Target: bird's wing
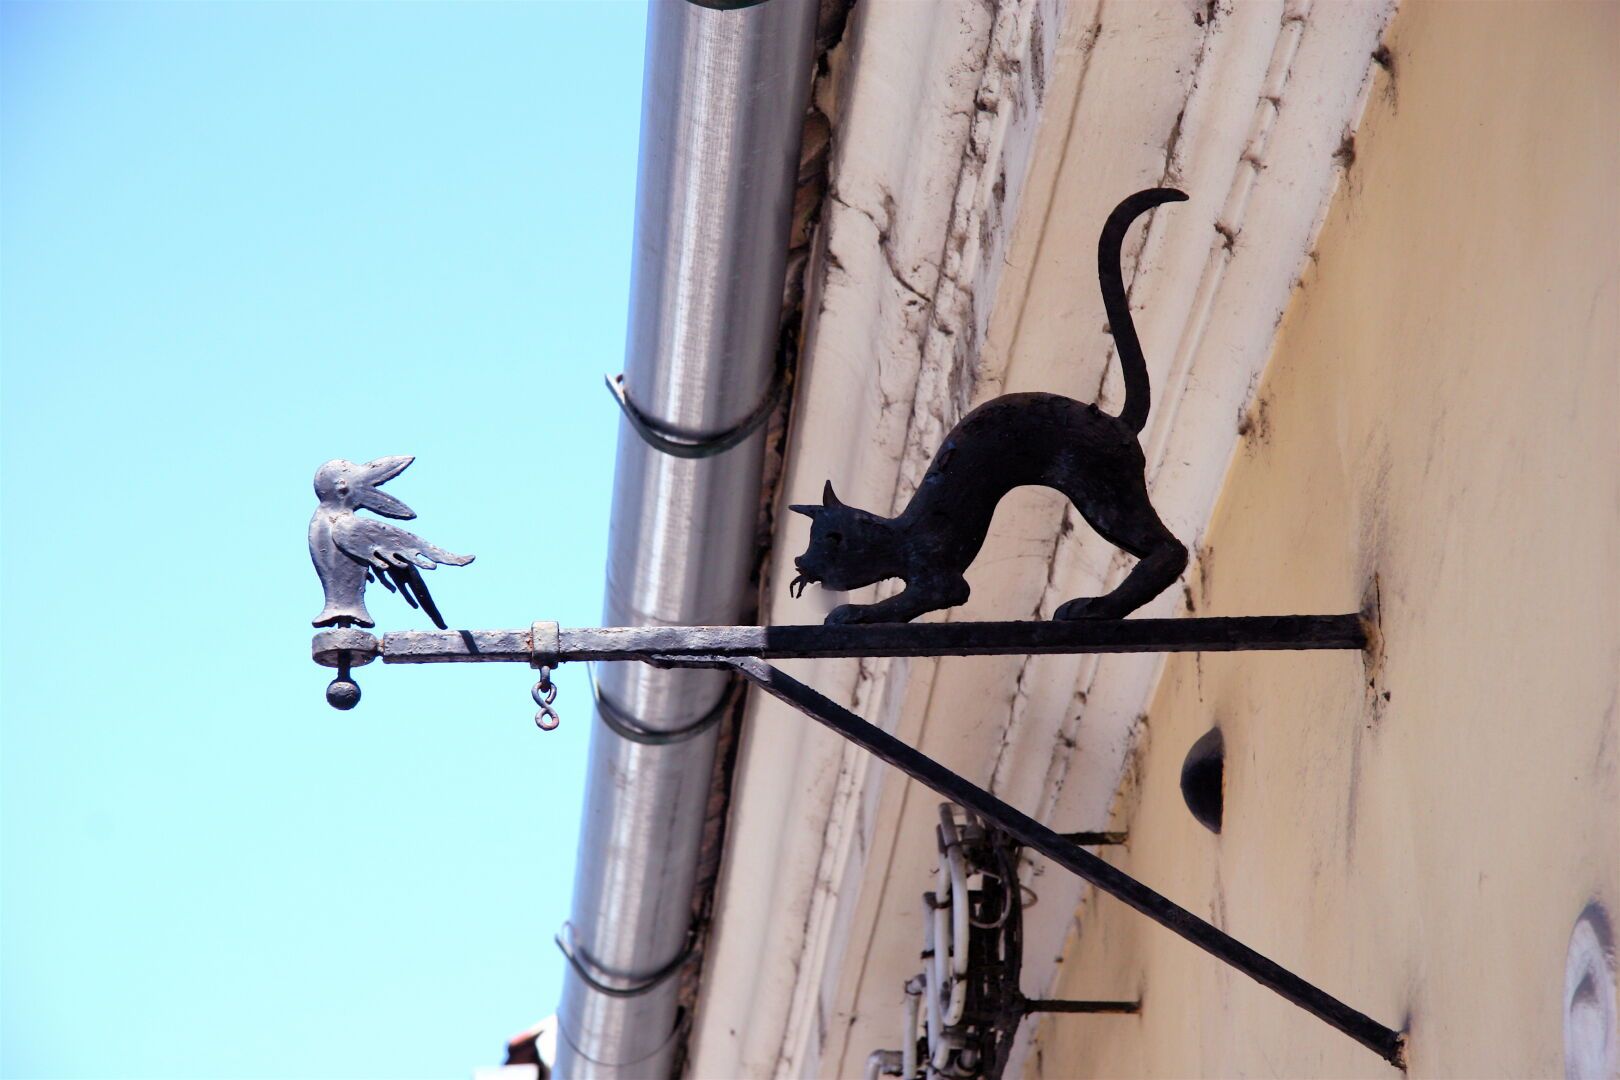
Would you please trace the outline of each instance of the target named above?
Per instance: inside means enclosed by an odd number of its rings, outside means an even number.
[[[452,553],[429,543],[405,529],[387,522],[350,514],[341,516],[333,525],[332,535],[337,546],[352,557],[369,564],[378,566],[414,564],[423,569],[431,569],[438,564],[461,566],[473,562],[473,556]]]
[[[447,628],[422,579],[419,569],[432,569],[438,564],[460,566],[473,562],[473,556],[456,554],[431,544],[410,532],[390,523],[349,514],[339,518],[332,526],[333,541],[344,553],[367,565],[375,579],[391,590],[397,589],[410,606],[422,608],[440,629]]]

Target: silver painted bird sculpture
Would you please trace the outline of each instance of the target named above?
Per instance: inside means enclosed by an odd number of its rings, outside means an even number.
[[[372,628],[375,624],[363,603],[366,583],[374,579],[390,591],[398,591],[411,607],[420,607],[440,630],[447,628],[425,585],[421,572],[442,565],[463,566],[475,558],[446,551],[391,523],[357,515],[356,510],[367,509],[390,518],[411,519],[417,515],[401,501],[377,489],[402,472],[415,460],[410,456],[393,456],[359,464],[340,459],[327,462],[315,474],[314,487],[319,503],[309,528],[309,552],[325,592],[325,606],[313,623],[315,627],[352,626]]]

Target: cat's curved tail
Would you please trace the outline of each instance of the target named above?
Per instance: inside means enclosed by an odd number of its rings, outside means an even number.
[[[1128,296],[1123,280],[1121,253],[1124,237],[1136,218],[1162,203],[1185,201],[1189,196],[1172,188],[1156,188],[1141,191],[1126,198],[1112,212],[1105,223],[1098,242],[1098,269],[1102,295],[1111,333],[1115,340],[1125,383],[1125,404],[1118,418],[1137,433],[1142,432],[1150,411],[1151,393],[1148,371],[1130,312]]]

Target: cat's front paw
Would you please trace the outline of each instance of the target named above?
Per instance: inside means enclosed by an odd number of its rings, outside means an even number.
[[[1054,621],[1074,621],[1092,619],[1117,618],[1118,614],[1108,608],[1103,597],[1081,597],[1066,602],[1057,608],[1053,616]]]
[[[873,622],[872,605],[844,604],[836,607],[827,615],[824,621],[824,625],[855,625]]]

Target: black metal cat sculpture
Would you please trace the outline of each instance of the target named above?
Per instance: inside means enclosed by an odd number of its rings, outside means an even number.
[[[1013,488],[1030,485],[1060,490],[1103,538],[1140,560],[1123,581],[1106,595],[1068,600],[1055,611],[1058,620],[1121,618],[1170,587],[1187,565],[1187,550],[1162,523],[1151,503],[1145,480],[1145,457],[1137,438],[1150,413],[1149,375],[1131,317],[1120,262],[1122,242],[1134,219],[1162,203],[1186,200],[1183,192],[1161,187],[1139,192],[1122,201],[1108,217],[1097,244],[1101,293],[1123,372],[1126,394],[1121,414],[1112,417],[1091,404],[1050,393],[1015,393],[996,398],[971,411],[949,432],[904,512],[890,519],[841,503],[828,482],[820,505],[792,505],[791,509],[812,518],[809,547],[795,562],[799,573],[789,587],[796,597],[808,582],[833,590],[851,590],[891,578],[904,579],[904,590],[874,604],[843,604],[827,615],[827,624],[907,622],[925,613],[962,604],[971,592],[963,574],[981,549],[998,502]]]

